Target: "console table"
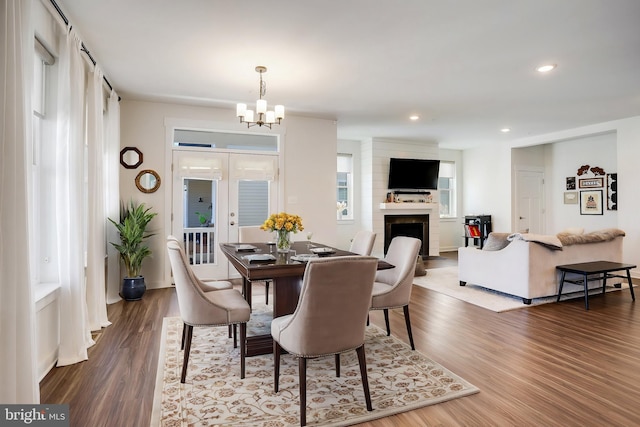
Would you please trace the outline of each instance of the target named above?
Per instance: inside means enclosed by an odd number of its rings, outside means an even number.
[[[630,273],[630,269],[636,268],[636,265],[605,261],[590,262],[560,265],[555,268],[562,272],[557,299],[559,303],[565,279],[566,272],[579,274],[583,276],[585,307],[587,311],[589,309],[588,296],[588,282],[591,280],[603,280],[603,295],[605,292],[606,282],[607,278],[619,277],[620,278],[626,278],[628,282],[632,300],[635,301],[635,297]],[[611,274],[611,273],[626,270],[626,276]],[[587,276],[597,274],[599,276],[591,279]],[[579,281],[572,281],[567,279],[566,281],[579,284]]]

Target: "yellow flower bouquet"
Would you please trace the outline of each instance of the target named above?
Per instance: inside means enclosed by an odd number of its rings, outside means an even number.
[[[297,215],[290,214],[283,212],[276,214],[271,214],[264,222],[261,226],[261,230],[276,232],[277,236],[276,244],[278,252],[288,252],[291,246],[290,233],[295,233],[304,230],[301,217]]]

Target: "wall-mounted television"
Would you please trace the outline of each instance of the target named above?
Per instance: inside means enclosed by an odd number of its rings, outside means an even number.
[[[440,160],[411,159],[401,158],[391,158],[390,163],[389,172],[388,189],[399,190],[436,190],[438,185],[439,166]]]

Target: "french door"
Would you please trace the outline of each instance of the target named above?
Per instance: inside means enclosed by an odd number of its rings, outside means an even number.
[[[173,150],[172,234],[182,240],[190,263],[196,275],[202,279],[225,279],[229,277],[240,277],[220,250],[220,243],[238,242],[238,230],[239,226],[260,225],[277,206],[277,170],[278,158],[277,154],[251,154],[193,150]]]

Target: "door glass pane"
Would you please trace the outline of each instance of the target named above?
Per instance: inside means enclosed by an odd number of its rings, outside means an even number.
[[[184,232],[183,241],[187,255],[191,264],[206,264],[215,262],[215,241],[216,205],[217,181],[201,179],[185,178],[183,182],[183,224]]]
[[[261,225],[269,215],[269,181],[247,180],[238,181],[238,226],[250,226]]]

